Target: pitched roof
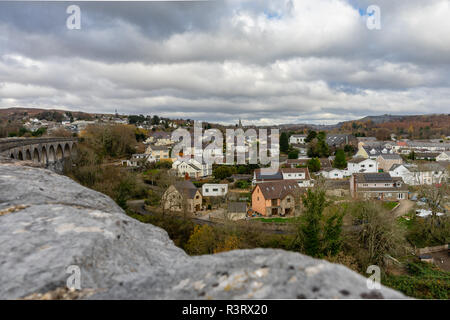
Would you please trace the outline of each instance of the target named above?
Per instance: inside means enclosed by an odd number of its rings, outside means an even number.
[[[170,149],[166,146],[162,146],[150,145],[148,146],[152,149],[150,150],[160,150],[167,151]]]
[[[304,173],[305,175],[305,179],[309,180],[310,178],[309,172],[308,168],[282,168],[279,170],[283,173]]]
[[[277,181],[261,183],[257,184],[253,192],[258,188],[260,189],[263,195],[266,200],[273,199],[283,199],[289,194],[303,190],[303,189],[298,186],[298,183],[294,180],[280,180],[282,181]]]
[[[401,160],[402,158],[397,154],[380,154],[382,155],[378,155],[384,159],[395,160]]]
[[[345,134],[336,134],[334,135],[330,135],[326,137],[326,141],[328,145],[332,146],[335,145],[339,145],[344,143],[348,143],[351,138],[351,135]]]
[[[288,159],[286,160],[286,164],[292,165],[293,164],[302,165],[306,165],[309,160],[312,160],[309,158],[304,158],[302,159]],[[331,164],[330,160],[327,158],[319,158],[320,163],[322,168],[328,167],[332,167]]]
[[[353,163],[359,163],[367,160],[371,160],[373,161],[372,159],[360,157],[357,157],[353,158],[349,160],[348,161],[348,162]]]
[[[394,180],[393,179],[389,173],[355,173],[353,174],[357,183],[362,183],[371,182],[369,183],[378,182],[391,182]]]
[[[392,171],[398,168],[399,167],[404,165],[402,164],[393,164],[388,171]]]
[[[247,203],[245,202],[229,202],[227,211],[230,212],[247,212]]]
[[[408,191],[408,186],[402,182],[398,187],[396,183],[404,181],[401,177],[391,177],[389,173],[355,173],[354,175],[356,183],[377,183],[381,184],[388,183],[390,184],[395,183],[395,186],[368,187],[361,186],[357,188],[360,191],[369,191],[380,192],[393,191],[391,192],[400,191]]]
[[[198,190],[192,182],[188,180],[184,180],[182,181],[178,181],[174,183],[174,186],[177,190],[179,192],[185,196],[190,199],[192,199],[194,198],[196,193]]]
[[[307,137],[307,135],[305,134],[295,134],[291,135],[291,137]]]
[[[169,139],[171,138],[171,134],[167,132],[161,131],[155,131],[150,134],[153,138],[158,139]]]
[[[280,171],[275,172],[277,173],[271,174],[262,174],[261,169],[255,169],[254,174],[255,172],[256,180],[282,180],[283,178],[283,177]]]

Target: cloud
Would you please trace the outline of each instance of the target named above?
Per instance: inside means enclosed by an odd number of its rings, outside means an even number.
[[[80,3],[82,15],[82,30],[65,29],[66,3],[0,3],[0,107],[27,107],[60,108],[93,112],[112,112],[117,108],[121,113],[154,114],[234,124],[240,116],[246,123],[263,124],[308,122],[331,123],[372,114],[397,114],[450,112],[450,38],[449,5],[447,0],[410,1],[406,4],[389,1],[378,1],[381,11],[381,30],[366,29],[365,11],[370,1],[316,0],[290,1],[247,1],[115,3]]]

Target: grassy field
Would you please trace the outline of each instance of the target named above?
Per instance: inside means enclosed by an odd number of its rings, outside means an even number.
[[[391,210],[398,205],[398,202],[392,201],[385,201],[387,202],[383,202],[383,208],[384,206],[387,210]]]
[[[273,218],[256,218],[251,220],[259,221],[267,223],[291,223],[296,219],[294,218],[286,218],[277,217]]]
[[[407,275],[387,275],[382,281],[383,284],[404,293],[409,296],[421,299],[450,299],[450,273],[441,270],[430,264],[422,262],[418,262],[416,263],[410,263],[406,266],[408,271]]]

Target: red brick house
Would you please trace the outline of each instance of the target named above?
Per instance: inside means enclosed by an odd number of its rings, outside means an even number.
[[[252,209],[257,212],[265,216],[280,215],[278,216],[292,215],[294,214],[296,205],[300,205],[300,194],[305,190],[301,188],[295,180],[283,180],[281,181],[258,183],[252,192]]]

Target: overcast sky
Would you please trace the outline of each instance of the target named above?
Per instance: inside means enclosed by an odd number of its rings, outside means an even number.
[[[78,2],[0,2],[0,108],[17,107],[57,108],[93,112],[113,113],[116,108],[120,114],[146,114],[235,124],[240,117],[244,124],[315,123],[329,124],[369,115],[398,114],[450,113],[450,0],[287,0],[267,1],[240,1],[96,3]],[[69,30],[66,26],[66,7],[77,3],[81,9],[81,30]],[[369,30],[366,25],[368,6],[374,4],[381,8],[381,30]]]

